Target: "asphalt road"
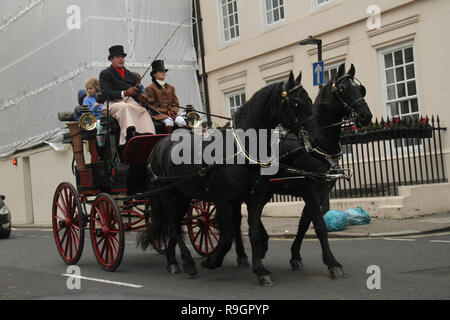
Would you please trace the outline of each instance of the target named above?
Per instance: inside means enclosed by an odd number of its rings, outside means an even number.
[[[120,267],[113,273],[102,271],[92,252],[90,241],[87,234],[83,255],[78,264],[82,277],[80,290],[68,290],[67,266],[62,261],[56,249],[51,231],[41,230],[18,229],[13,232],[10,239],[0,240],[0,299],[174,299],[211,299],[232,300],[249,299],[253,300],[276,299],[288,300],[307,299],[450,299],[450,233],[390,239],[331,239],[331,247],[335,256],[343,266],[348,278],[336,280],[330,278],[326,267],[322,262],[320,246],[317,240],[305,240],[302,252],[305,269],[297,272],[290,271],[289,258],[291,240],[271,239],[268,255],[264,261],[266,267],[271,270],[277,283],[276,287],[261,287],[251,269],[238,269],[235,260],[235,253],[231,252],[226,259],[222,268],[217,270],[206,270],[200,267],[200,258],[193,251],[198,269],[198,276],[192,277],[182,274],[170,275],[166,273],[166,258],[153,251],[143,252],[135,246],[135,234],[127,234],[125,254]],[[371,265],[379,266],[380,273],[380,289],[368,289],[367,280],[374,274],[366,272]],[[249,243],[246,239],[247,252],[250,256]]]

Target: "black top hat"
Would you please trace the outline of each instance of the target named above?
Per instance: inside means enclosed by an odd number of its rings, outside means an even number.
[[[152,75],[158,71],[163,71],[168,72],[168,68],[167,70],[164,65],[164,61],[162,60],[155,60],[152,64],[152,70],[151,75]]]
[[[128,55],[124,52],[124,50],[123,46],[119,45],[115,45],[117,46],[112,46],[109,50],[110,56],[109,54],[108,60],[114,57],[115,56],[121,55],[125,57]]]

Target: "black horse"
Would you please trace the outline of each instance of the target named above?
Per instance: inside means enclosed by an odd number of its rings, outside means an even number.
[[[171,154],[177,144],[167,137],[159,142],[150,155],[148,163],[149,173],[153,180],[154,188],[161,188],[176,182],[169,190],[151,198],[152,216],[152,223],[140,237],[137,242],[145,249],[153,242],[169,239],[167,254],[169,273],[180,272],[175,256],[175,247],[177,243],[180,247],[184,272],[191,274],[196,274],[195,264],[190,253],[185,244],[182,236],[181,223],[192,199],[206,200],[213,201],[216,207],[216,219],[220,232],[220,241],[214,254],[201,262],[203,267],[213,269],[221,266],[225,255],[231,247],[234,234],[233,225],[234,211],[251,196],[261,172],[261,166],[253,163],[215,165],[211,166],[187,164],[175,165],[172,161]],[[301,73],[295,80],[292,71],[287,83],[279,83],[270,85],[260,90],[235,113],[233,124],[234,129],[273,129],[279,124],[293,131],[297,131],[302,124],[302,120],[310,118],[313,114],[305,114],[311,111],[312,102],[307,93],[301,85]],[[202,150],[210,144],[203,142]],[[243,146],[246,154],[248,145]],[[258,277],[262,277],[266,274],[262,273]]]
[[[263,226],[260,219],[264,205],[272,198],[274,193],[302,197],[305,202],[305,207],[299,225],[297,235],[291,249],[291,258],[290,263],[294,271],[303,267],[300,252],[302,240],[312,221],[322,247],[323,259],[333,277],[340,278],[345,276],[341,265],[334,257],[329,246],[327,229],[323,217],[325,204],[329,193],[336,181],[328,181],[325,175],[331,169],[336,166],[342,155],[340,140],[341,125],[344,119],[353,119],[358,126],[364,126],[369,124],[372,117],[370,110],[364,99],[365,89],[361,84],[355,82],[355,69],[353,64],[349,71],[345,74],[345,65],[342,64],[335,78],[321,89],[315,102],[313,108],[314,117],[306,122],[307,127],[317,129],[298,135],[291,133],[281,139],[280,153],[286,155],[282,160],[284,165],[275,179],[265,179],[260,181],[254,194],[249,200],[248,219],[251,234],[251,226]],[[253,267],[261,262],[254,259],[263,258],[266,250],[268,237],[264,237],[264,252],[255,252],[255,247],[252,242],[253,258]],[[239,210],[235,220],[240,221],[241,214]],[[300,174],[306,179],[298,179]],[[234,228],[239,232],[240,226]],[[235,236],[240,239],[240,234]],[[303,175],[300,170],[305,171]],[[266,284],[271,284],[269,280]]]

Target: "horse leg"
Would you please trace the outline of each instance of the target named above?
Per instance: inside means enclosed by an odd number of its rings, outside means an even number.
[[[330,273],[333,278],[343,278],[347,276],[344,274],[342,265],[335,259],[331,251],[329,244],[328,237],[328,233],[321,209],[321,202],[316,195],[307,195],[309,196],[304,198],[306,204],[305,208],[307,215],[309,215],[313,223],[317,237],[318,237],[321,245],[323,258],[323,262],[327,265]]]
[[[195,275],[197,273],[195,263],[189,250],[186,246],[183,238],[181,225],[181,221],[187,211],[186,207],[183,202],[177,205],[177,200],[174,196],[169,193],[161,193],[161,199],[168,215],[169,231],[169,244],[172,244],[173,248],[169,254],[169,250],[167,256],[169,265],[168,267],[168,272],[172,271],[169,268],[175,268],[172,263],[175,259],[175,244],[179,245],[183,262],[183,271],[191,275]],[[169,260],[172,256],[173,254],[173,259]]]
[[[248,258],[246,254],[243,242],[241,231],[242,214],[241,213],[241,204],[239,203],[233,206],[233,221],[235,237],[235,251],[236,249],[238,267],[240,267],[244,268],[249,267]]]
[[[272,279],[271,273],[263,266],[262,260],[267,250],[268,244],[268,236],[262,224],[260,217],[261,217],[263,205],[257,201],[250,201],[247,203],[248,209],[248,213],[249,235],[252,248],[252,262],[253,270],[256,275],[261,285],[268,286],[272,286],[277,283]]]
[[[168,263],[167,270],[169,274],[173,274],[180,273],[181,271],[179,267],[178,263],[176,259],[175,249],[176,245],[176,241],[174,238],[170,238],[168,243],[168,247],[166,253],[166,255]]]
[[[216,202],[216,218],[218,222],[218,227],[220,231],[220,238],[215,252],[208,257],[202,260],[201,265],[205,268],[210,269],[214,269],[222,266],[223,261],[226,254],[231,248],[234,233],[233,226],[233,206],[227,202]]]
[[[291,257],[290,264],[293,271],[297,271],[304,268],[301,257],[300,252],[301,245],[305,235],[310,226],[311,220],[308,214],[307,215],[304,209],[300,220],[296,237],[291,247]]]
[[[304,268],[304,267],[300,253],[302,242],[306,233],[309,228],[311,221],[311,219],[309,215],[305,213],[305,210],[304,210],[301,217],[296,237],[291,247],[291,258],[290,263],[293,271],[297,271]],[[322,203],[321,208],[322,216],[326,214],[329,210],[330,206],[329,192],[325,197]]]

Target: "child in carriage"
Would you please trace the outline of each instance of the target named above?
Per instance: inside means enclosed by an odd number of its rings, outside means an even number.
[[[95,98],[96,93],[101,91],[100,90],[99,80],[95,78],[91,78],[87,80],[86,85],[86,89],[87,95],[84,99],[83,104],[83,106],[87,106],[93,115],[99,120],[101,115],[102,107],[103,105],[98,103]]]

